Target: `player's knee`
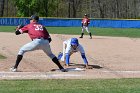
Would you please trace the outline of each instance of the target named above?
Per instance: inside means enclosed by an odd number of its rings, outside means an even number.
[[[27,51],[21,50],[18,52],[18,55],[25,55],[23,54]]]

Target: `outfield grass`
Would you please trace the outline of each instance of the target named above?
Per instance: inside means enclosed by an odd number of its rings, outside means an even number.
[[[55,80],[1,80],[0,83],[0,93],[139,93],[140,91],[140,79],[108,79],[102,80],[98,79],[88,80],[68,80],[59,79]]]
[[[123,37],[127,37],[140,38],[140,30],[135,28],[130,28],[132,29],[128,28],[130,29],[122,28],[123,29],[119,28],[92,28],[94,27],[90,28],[90,30],[93,35],[100,36],[110,36]],[[81,28],[79,27],[47,27],[49,32],[55,34],[53,33],[64,34],[71,34],[80,35],[81,33]],[[88,35],[86,31],[85,33],[87,35]]]
[[[99,79],[85,80],[87,79],[81,80],[66,80],[60,79],[62,80],[57,79],[53,80],[0,80],[0,93],[139,93],[140,89],[140,78],[138,79],[104,79],[106,80]],[[136,28],[131,29],[105,28],[90,28],[91,31],[93,35],[100,36],[108,36],[127,37],[140,38],[140,33],[139,29],[134,29]],[[81,31],[81,28],[79,27],[47,27],[48,31],[52,34],[63,34],[80,35]],[[0,26],[0,32],[10,32],[14,33],[15,27],[16,26]],[[4,57],[5,56],[0,55],[0,59]]]
[[[14,26],[0,26],[0,32],[14,32],[16,27]]]
[[[124,28],[98,28],[90,27],[90,31],[91,31],[93,35],[100,36],[109,36],[124,37],[129,37],[136,38],[140,38],[140,30],[136,28],[128,28],[130,29]],[[81,27],[47,27],[47,28],[49,32],[49,33],[54,34],[65,34],[76,35],[80,35],[81,33]],[[0,26],[0,32],[13,32],[14,34],[15,26]],[[87,32],[84,33],[87,35]]]

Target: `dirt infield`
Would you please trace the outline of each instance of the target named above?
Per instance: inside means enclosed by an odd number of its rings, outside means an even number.
[[[93,66],[93,69],[87,70],[83,68],[83,61],[79,53],[75,53],[75,54],[71,56],[71,67],[67,69],[69,69],[69,72],[62,73],[57,70],[53,72],[50,70],[54,69],[58,69],[57,68],[54,63],[52,63],[51,59],[42,52],[44,51],[39,50],[31,52],[26,53],[18,69],[20,71],[14,73],[9,71],[9,68],[15,64],[15,62],[16,56],[20,47],[25,44],[31,41],[27,34],[25,34],[17,36],[15,34],[11,33],[5,33],[1,32],[0,35],[0,54],[1,54],[7,57],[7,59],[2,60],[1,58],[0,61],[0,79],[48,79],[52,78],[55,79],[59,78],[70,79],[83,79],[88,78],[86,79],[103,78],[139,78],[140,76],[140,45],[140,39],[136,38],[118,37],[109,37],[93,36],[93,39],[89,39],[89,36],[84,36],[84,38],[83,39],[79,39],[79,41],[83,46],[85,48],[86,54],[88,60],[90,65]],[[72,37],[78,37],[76,38],[80,37],[76,35],[61,35],[55,34],[51,35],[51,36],[53,40],[51,43],[51,47],[54,54],[57,56],[60,51],[62,51],[62,43],[63,41]],[[82,70],[83,71],[77,70],[70,70],[70,69],[74,69],[76,68],[81,68]]]

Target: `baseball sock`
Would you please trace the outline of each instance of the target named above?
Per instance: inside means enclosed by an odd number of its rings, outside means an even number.
[[[61,65],[57,58],[55,56],[52,60],[59,68],[60,69],[64,69]]]
[[[16,63],[14,67],[15,68],[17,68],[19,64],[23,57],[22,55],[18,55],[17,58]]]
[[[90,38],[92,38],[92,34],[90,33],[89,32]]]
[[[81,37],[79,38],[83,38],[84,33],[81,33]]]

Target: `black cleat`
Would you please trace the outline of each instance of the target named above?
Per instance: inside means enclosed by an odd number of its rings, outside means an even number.
[[[69,72],[65,69],[60,69],[61,72]]]

